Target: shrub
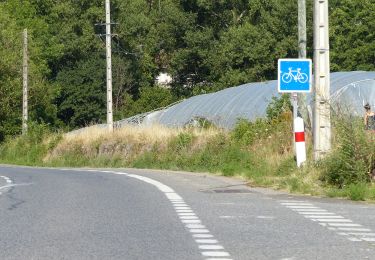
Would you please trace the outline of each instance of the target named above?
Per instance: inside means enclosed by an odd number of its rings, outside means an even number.
[[[336,147],[330,156],[322,162],[322,180],[326,181],[327,183],[341,188],[351,184],[370,182],[370,174],[374,167],[374,161],[375,147],[374,143],[364,129],[362,121],[357,118],[343,117],[336,120],[334,124],[335,128],[335,135]]]
[[[11,139],[7,140],[0,148],[0,160],[7,163],[14,163],[19,164],[34,165],[41,164],[42,160],[49,150],[51,150],[57,145],[61,138],[61,135],[57,134],[52,134],[49,129],[48,125],[44,124],[38,124],[30,122],[27,134]]]

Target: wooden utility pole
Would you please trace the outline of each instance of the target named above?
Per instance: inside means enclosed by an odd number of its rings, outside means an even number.
[[[329,104],[330,96],[330,66],[329,43],[329,25],[328,4],[328,0],[314,0],[314,81],[315,89],[314,120],[313,124],[314,134],[314,156],[315,160],[322,159],[331,149],[331,135],[330,102]]]
[[[110,132],[113,132],[113,127],[112,98],[112,57],[111,44],[111,37],[112,39],[111,30],[110,5],[110,0],[106,0],[105,2],[106,16],[106,50],[107,72],[107,122],[108,128]]]
[[[28,125],[27,123],[28,119],[28,36],[27,29],[24,29],[23,36],[23,107],[22,134],[26,134],[27,133]]]

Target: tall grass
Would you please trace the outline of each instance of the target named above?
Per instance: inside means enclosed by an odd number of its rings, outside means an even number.
[[[332,152],[326,159],[316,163],[312,162],[312,147],[311,136],[307,132],[307,142],[309,162],[298,170],[294,157],[292,134],[292,117],[286,97],[272,102],[268,118],[249,122],[245,120],[238,120],[236,127],[231,131],[216,128],[211,124],[206,124],[202,127],[169,128],[160,126],[128,126],[109,133],[106,128],[90,127],[78,133],[64,135],[51,133],[45,125],[31,127],[28,134],[8,141],[0,146],[0,162],[33,165],[63,166],[124,167],[150,168],[207,172],[229,176],[237,176],[248,180],[250,185],[262,186],[309,194],[345,197],[355,200],[375,199],[375,186],[371,185],[372,173],[375,169],[375,134],[365,131],[361,119],[349,117],[334,117],[334,147]]]
[[[47,125],[43,124],[37,124],[30,122],[29,127],[27,134],[15,138],[11,138],[7,139],[5,143],[0,146],[0,163],[18,164],[34,166],[43,164],[43,159],[48,152],[54,149],[55,146],[61,141],[62,135],[58,133],[51,133]]]

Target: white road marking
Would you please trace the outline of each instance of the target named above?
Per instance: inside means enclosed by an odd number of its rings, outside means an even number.
[[[349,237],[348,240],[349,240],[353,242],[360,242],[361,240],[361,239]]]
[[[281,204],[286,206],[291,205],[299,205],[312,206],[312,204],[310,203],[306,203],[302,202],[298,203],[300,202],[281,202]]]
[[[329,225],[335,227],[360,227],[363,225],[357,224],[341,223],[326,223]]]
[[[206,260],[232,260],[234,259],[226,258],[206,258]]]
[[[351,232],[346,234],[357,236],[375,236],[375,233],[357,233]]]
[[[275,217],[271,216],[258,216],[255,218],[262,219],[275,219]]]
[[[197,243],[210,244],[215,244],[219,242],[215,239],[197,239],[195,240]]]
[[[186,212],[184,213],[194,212],[190,209],[176,209],[176,212],[179,213],[183,213]]]
[[[375,238],[367,238],[364,237],[360,239],[366,241],[371,242],[375,242]]]
[[[189,220],[199,219],[197,218],[199,217],[194,216],[179,216],[180,219]]]
[[[308,218],[321,219],[325,218],[323,219],[343,219],[345,218],[341,216],[337,216],[335,215],[331,216],[315,215],[308,215],[304,217]]]
[[[231,260],[233,259],[227,258],[208,258],[205,260]]]
[[[312,206],[287,206],[287,208],[296,209],[319,209],[318,207]]]
[[[327,212],[327,210],[321,209],[292,209],[292,210],[300,212]]]
[[[339,227],[341,228],[337,228],[338,230],[347,231],[353,231],[366,232],[370,232],[371,230],[372,229],[362,228],[343,228]]]
[[[206,227],[204,225],[200,224],[186,224],[185,226],[190,229],[206,229]]]
[[[202,252],[202,255],[205,256],[210,256],[217,257],[226,256],[224,257],[230,256],[229,253],[220,251],[208,251],[206,252]]]
[[[320,222],[325,222],[334,223],[332,222],[339,223],[344,223],[353,222],[352,220],[346,219],[320,219],[316,218],[314,219]]]
[[[209,234],[193,234],[192,236],[195,238],[213,238],[213,235]]]
[[[179,216],[196,216],[195,213],[191,213],[193,212],[189,213],[178,213]]]
[[[189,224],[197,224],[202,222],[198,219],[199,220],[181,220],[182,223]]]
[[[314,215],[312,214],[319,215],[334,215],[334,213],[326,212],[299,212],[299,214],[308,215]]]
[[[226,256],[230,256],[229,252],[224,251],[224,247],[221,245],[213,245],[213,241],[218,242],[204,225],[202,225],[201,221],[194,212],[183,199],[180,195],[175,192],[172,188],[157,181],[146,177],[140,176],[133,174],[121,173],[112,171],[111,173],[120,174],[135,178],[155,186],[164,193],[169,200],[173,206],[180,220],[185,226],[192,234],[193,238],[213,238],[206,242],[209,245],[202,245],[196,240],[195,240],[200,250],[222,250],[220,251],[201,251],[202,256],[212,256],[217,257]]]
[[[192,233],[210,233],[208,229],[190,229],[189,231]]]
[[[0,190],[10,188],[16,185],[12,185],[12,182],[10,178],[6,176],[0,176],[0,178],[4,179],[4,181],[8,184],[3,186],[2,187],[1,185]],[[2,194],[1,192],[0,195]]]
[[[322,209],[304,201],[287,201],[281,200],[280,204],[302,215],[306,218],[316,222],[320,225],[330,230],[335,232],[339,235],[344,236],[349,240],[353,242],[365,241],[370,242],[375,242],[375,233],[364,233],[367,232],[371,232],[371,229],[366,228],[362,228],[362,225],[354,223],[352,220],[344,218],[343,216],[337,215],[326,210]],[[353,232],[355,231],[360,231],[361,233]],[[350,232],[342,232],[344,231],[352,231]]]
[[[205,250],[220,250],[225,249],[220,245],[199,245],[199,248]]]

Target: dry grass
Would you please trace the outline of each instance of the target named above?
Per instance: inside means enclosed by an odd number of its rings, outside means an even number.
[[[91,143],[96,140],[121,140],[130,142],[135,143],[144,143],[153,144],[163,142],[171,138],[178,136],[179,134],[188,132],[198,137],[208,137],[213,136],[218,134],[221,130],[216,129],[212,128],[208,129],[192,128],[170,128],[163,126],[159,125],[145,126],[132,126],[130,125],[125,127],[113,130],[113,133],[109,133],[107,129],[94,126],[87,128],[81,132],[77,133],[71,133],[65,134],[62,143],[79,142],[83,144]]]
[[[114,130],[113,133],[109,133],[108,129],[95,126],[87,127],[83,131],[65,134],[60,142],[53,151],[44,158],[45,162],[63,155],[67,152],[74,151],[91,158],[100,155],[119,155],[124,158],[133,157],[146,151],[150,151],[155,145],[159,150],[163,150],[169,142],[171,140],[184,133],[193,135],[195,139],[194,144],[198,147],[204,146],[207,140],[211,137],[220,134],[222,130],[211,128],[207,129],[197,128],[169,128],[161,125],[143,126],[128,126]]]

